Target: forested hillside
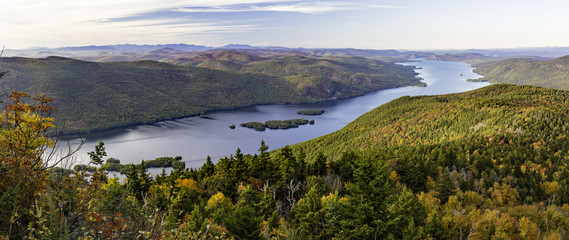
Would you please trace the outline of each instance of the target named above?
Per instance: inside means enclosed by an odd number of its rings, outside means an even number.
[[[530,85],[558,89],[569,90],[569,85],[567,84],[569,81],[569,55],[551,60],[542,61],[526,59],[509,59],[497,62],[484,63],[474,66],[476,67],[475,72],[484,76],[485,77],[477,80],[478,81],[488,81],[494,83],[504,83]]]
[[[212,67],[213,62],[207,66],[182,66],[150,61],[96,63],[58,57],[49,57],[44,59],[16,58],[0,58],[0,70],[7,72],[0,82],[0,89],[4,91],[13,90],[49,96],[54,99],[53,105],[60,110],[55,114],[57,123],[66,132],[86,132],[93,131],[195,115],[217,110],[228,109],[264,104],[304,103],[357,96],[379,89],[400,87],[421,84],[412,68],[399,65],[358,58],[315,59],[302,57],[278,58],[261,58],[267,61],[254,62],[260,66],[244,71]],[[274,62],[278,63],[265,65],[264,62]],[[321,64],[316,67],[305,62],[312,64]]]
[[[41,137],[31,145],[17,144],[26,139],[15,136],[36,136],[50,126],[51,119],[42,117],[49,108],[32,106],[32,114],[19,112],[19,98],[13,97],[2,116],[8,122],[42,122],[35,128],[22,128],[23,124],[1,125],[5,137],[0,139],[5,177],[0,182],[0,236],[39,238],[148,239],[567,239],[569,235],[569,116],[569,92],[535,87],[497,84],[469,92],[436,96],[403,97],[372,110],[337,132],[309,141],[269,152],[268,146],[261,142],[258,155],[244,155],[238,148],[234,155],[222,158],[215,165],[210,158],[200,169],[179,169],[153,177],[147,173],[145,164],[131,166],[125,182],[107,176],[105,170],[113,161],[104,162],[105,152],[102,142],[90,155],[94,172],[75,172],[58,168],[32,169],[25,159],[38,159],[36,150],[50,144]],[[42,177],[47,181],[33,181]]]

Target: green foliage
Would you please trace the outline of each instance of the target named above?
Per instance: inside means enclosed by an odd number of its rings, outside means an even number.
[[[95,165],[102,165],[103,163],[103,157],[107,156],[106,152],[105,151],[104,144],[101,140],[101,143],[100,141],[96,147],[95,145],[95,151],[89,152],[88,154],[91,160],[91,163]]]
[[[231,218],[227,219],[227,228],[235,237],[237,239],[250,240],[261,239],[261,230],[260,225],[263,219],[263,216],[258,216],[256,211],[252,207],[247,205],[239,206],[234,212]]]
[[[175,157],[160,157],[153,160],[143,160],[144,168],[166,168],[171,167],[175,169],[185,168],[185,162],[183,162],[181,156]],[[105,166],[107,171],[112,171],[119,172],[123,174],[127,173],[131,171],[130,166],[131,164],[120,164],[120,160],[112,158],[108,158]],[[90,171],[93,169],[83,165],[75,165],[74,169],[78,171],[82,170],[86,170]],[[142,162],[141,164],[135,164],[134,167],[141,169]]]
[[[290,119],[288,120],[271,120],[264,123],[268,127],[266,128],[275,129],[283,129],[296,128],[300,125],[303,125],[308,124],[309,121],[304,119]]]
[[[256,122],[248,122],[246,123],[241,123],[240,126],[243,127],[255,129],[257,131],[264,131],[266,129],[266,125],[264,123]]]

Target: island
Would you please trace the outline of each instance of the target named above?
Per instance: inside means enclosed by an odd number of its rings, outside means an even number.
[[[185,163],[180,155],[176,157],[160,157],[153,160],[143,160],[144,168],[164,168],[171,167],[175,169],[180,168],[185,169]],[[105,170],[115,172],[120,172],[121,174],[125,174],[131,171],[131,165],[137,169],[141,169],[141,164],[121,164],[119,159],[113,158],[112,157],[107,159],[104,166]],[[74,166],[74,171],[86,171],[91,172],[95,171],[95,168],[96,167],[82,164],[78,164]]]
[[[296,112],[298,115],[320,115],[324,113],[324,110],[300,110]]]
[[[274,120],[266,121],[265,123],[257,122],[253,122],[241,123],[240,126],[242,127],[251,128],[257,131],[263,131],[267,128],[272,129],[283,129],[296,128],[300,126],[300,125],[304,125],[310,123],[310,124],[314,124],[314,120],[298,119],[291,119],[287,120]]]

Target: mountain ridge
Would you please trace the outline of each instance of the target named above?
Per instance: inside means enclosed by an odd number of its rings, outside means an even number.
[[[17,57],[11,58],[0,58],[1,70],[7,72],[0,81],[0,88],[4,91],[13,90],[44,95],[55,98],[54,105],[61,110],[56,117],[58,126],[64,122],[68,132],[87,132],[153,122],[203,114],[210,111],[227,110],[255,105],[303,103],[358,96],[374,90],[421,84],[412,68],[390,63],[380,63],[374,60],[358,61],[360,69],[339,69],[334,66],[305,65],[298,71],[287,71],[301,65],[299,61],[293,58],[279,60],[289,64],[280,68],[282,72],[275,75],[271,69],[255,68],[244,71],[209,68],[189,65],[183,66],[148,60],[100,63],[53,56],[48,58],[38,59]],[[304,72],[314,68],[321,69],[320,73],[308,74]],[[302,58],[314,62],[327,61],[324,59]],[[348,58],[344,58],[338,62],[353,61]]]

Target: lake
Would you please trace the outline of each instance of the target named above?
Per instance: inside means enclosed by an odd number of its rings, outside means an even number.
[[[262,140],[264,140],[271,150],[276,149],[322,136],[340,129],[361,115],[387,102],[402,96],[431,95],[461,92],[475,89],[489,85],[489,83],[469,82],[465,79],[474,79],[482,77],[472,72],[472,68],[467,63],[430,60],[417,60],[400,64],[417,66],[416,71],[427,85],[426,87],[410,87],[382,90],[366,95],[349,99],[330,101],[315,104],[293,105],[263,105],[232,111],[219,112],[207,114],[207,118],[193,117],[109,131],[86,136],[86,141],[82,148],[77,154],[77,161],[84,163],[88,161],[87,152],[94,150],[94,146],[100,141],[104,142],[108,156],[120,159],[122,163],[139,163],[145,159],[153,159],[166,156],[182,156],[187,168],[200,168],[209,154],[214,162],[220,158],[234,154],[238,147],[246,154],[256,154]],[[296,118],[315,119],[315,125],[303,125],[298,128],[283,130],[267,130],[261,132],[239,126],[240,123],[253,121],[262,122],[273,120],[295,119]],[[317,116],[307,116],[297,115],[296,111],[306,109],[321,109],[325,110],[324,114]],[[78,144],[78,139],[71,140],[71,144]],[[233,124],[238,127],[232,130],[228,127]],[[153,174],[162,170],[152,169]]]

